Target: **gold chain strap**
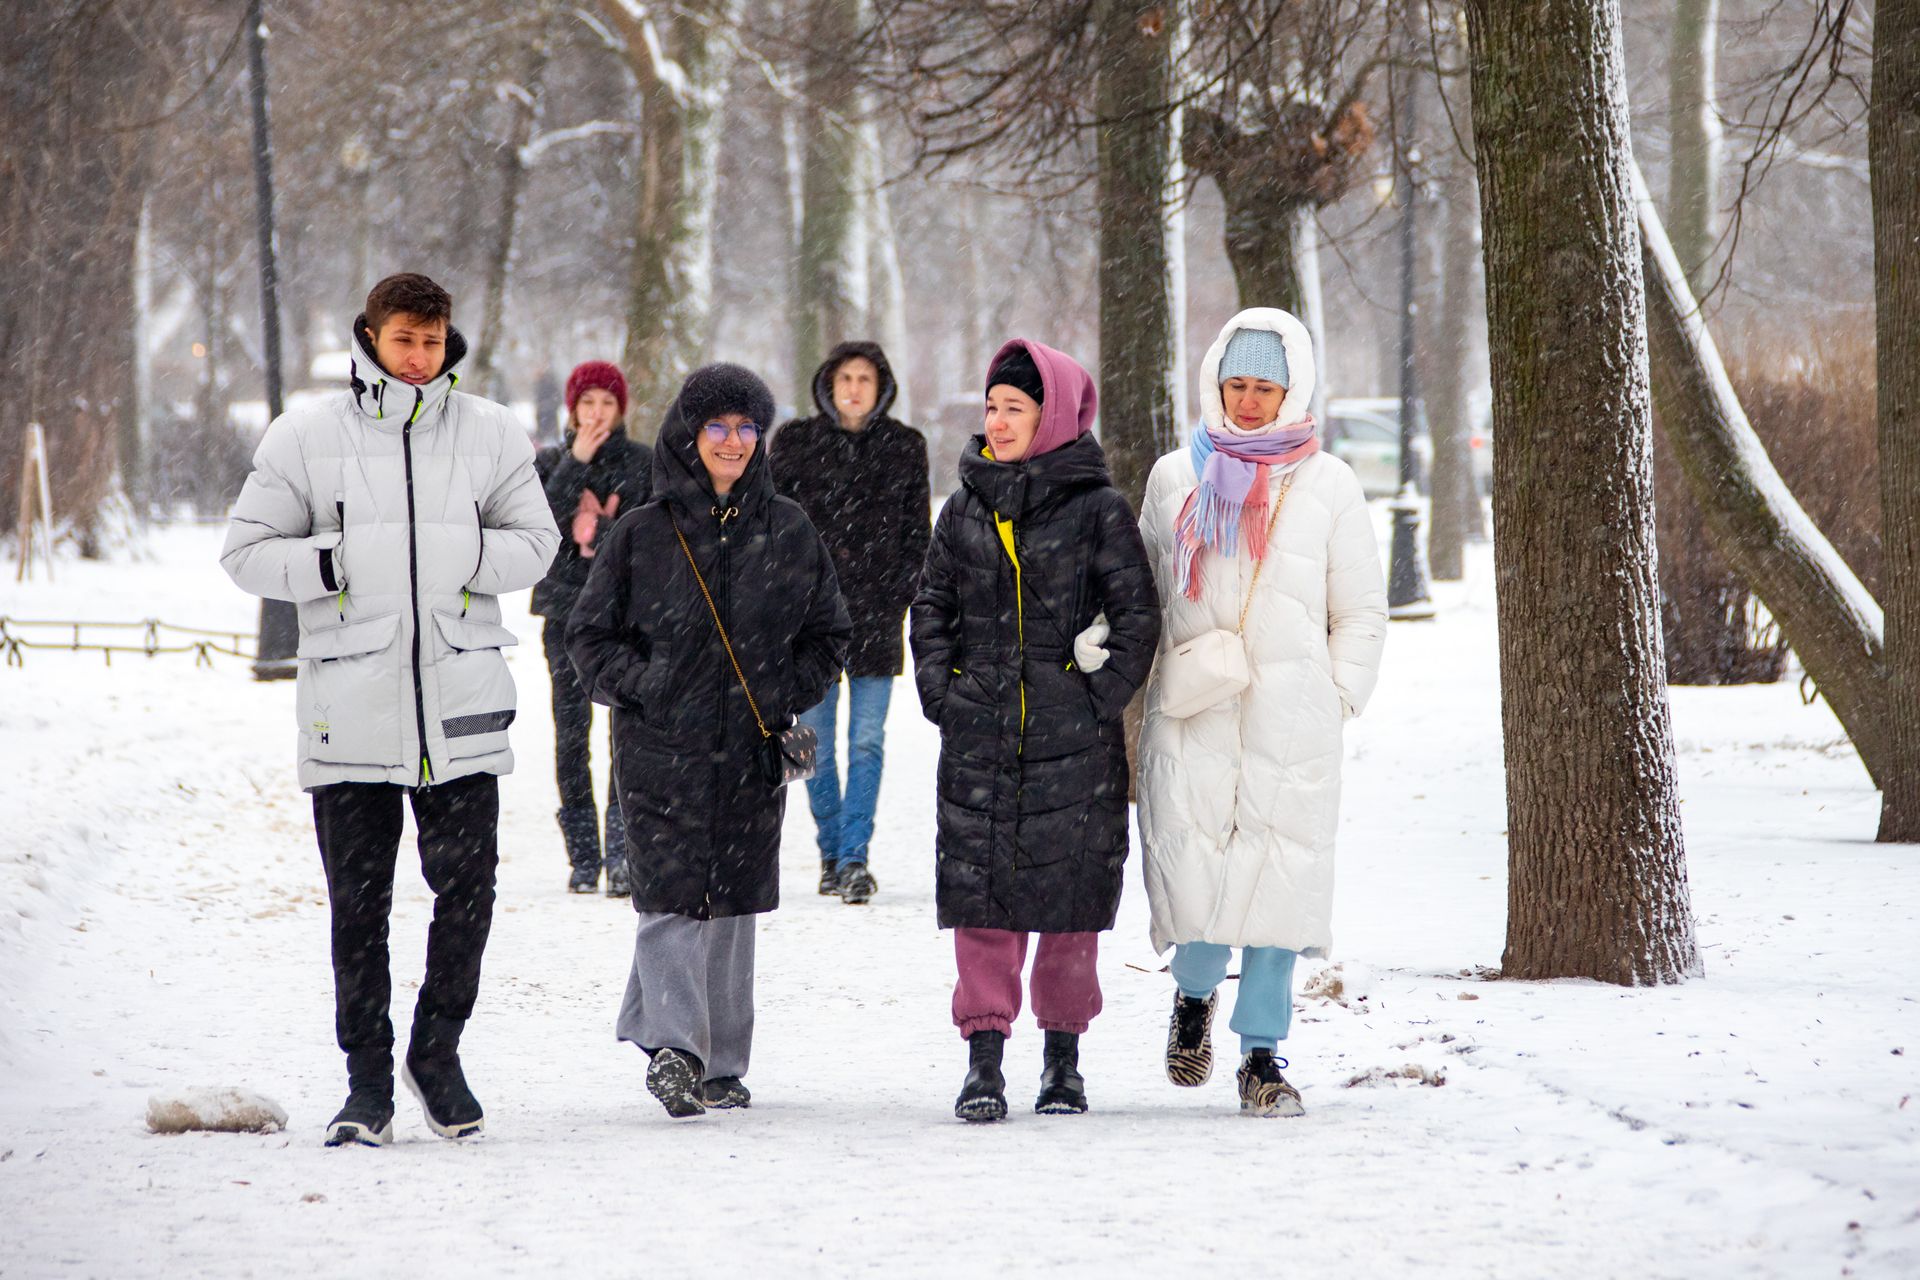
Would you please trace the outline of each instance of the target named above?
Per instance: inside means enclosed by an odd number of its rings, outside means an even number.
[[[764,723],[731,644],[714,602],[694,559],[684,536],[678,528],[676,521],[669,512],[669,518],[687,560],[705,599],[737,678],[742,688],[763,738],[767,739],[773,736]]]
[[[1282,506],[1298,471],[1290,472],[1284,478],[1270,517],[1266,532],[1266,542],[1270,542]],[[1264,556],[1256,561],[1254,573],[1249,585],[1247,596],[1240,614],[1236,634],[1243,635],[1253,596],[1264,561]]]

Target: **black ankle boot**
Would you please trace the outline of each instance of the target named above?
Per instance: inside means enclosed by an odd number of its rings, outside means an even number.
[[[1006,1036],[1003,1032],[980,1030],[968,1037],[970,1068],[955,1106],[955,1117],[972,1122],[998,1121],[1006,1116],[1005,1080],[1001,1070]]]
[[[1046,1033],[1040,1091],[1034,1107],[1037,1114],[1081,1114],[1088,1110],[1083,1078],[1077,1067],[1078,1053],[1078,1034],[1050,1029]]]
[[[590,894],[597,891],[602,859],[598,816],[591,805],[582,807],[564,807],[555,814],[562,832],[571,869],[569,892]]]

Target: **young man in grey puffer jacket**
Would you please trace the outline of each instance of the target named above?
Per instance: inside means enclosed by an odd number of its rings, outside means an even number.
[[[494,899],[499,804],[497,778],[514,766],[507,739],[516,695],[501,649],[518,641],[502,624],[498,595],[538,583],[560,543],[524,429],[506,408],[455,390],[466,341],[450,325],[451,297],[426,276],[402,273],[376,284],[354,326],[351,388],[328,401],[281,415],[267,429],[231,518],[221,564],[243,590],[299,605],[299,784],[310,793],[331,906],[337,1037],[348,1058],[349,1098],[328,1128],[327,1145],[384,1145],[392,1134],[394,1071],[387,930],[404,800],[411,800],[424,876],[436,895],[427,959],[402,1074],[435,1132],[455,1139],[481,1131],[484,1116],[460,1069],[457,1044],[475,1001]]]

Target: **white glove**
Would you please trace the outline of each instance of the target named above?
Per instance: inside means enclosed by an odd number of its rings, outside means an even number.
[[[1100,613],[1091,625],[1074,638],[1073,649],[1075,661],[1082,671],[1090,673],[1100,670],[1111,656],[1103,644],[1112,632],[1104,613]]]

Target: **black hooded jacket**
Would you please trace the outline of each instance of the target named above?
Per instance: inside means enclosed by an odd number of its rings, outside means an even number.
[[[651,451],[630,439],[623,424],[617,425],[589,462],[581,463],[570,450],[576,432],[570,427],[562,443],[539,449],[534,463],[562,538],[560,547],[546,577],[533,589],[530,611],[538,616],[565,621],[587,579],[593,561],[573,538],[573,523],[585,494],[591,492],[601,508],[617,497],[613,515],[599,520],[590,546],[596,546],[621,514],[646,502],[651,476]]]
[[[776,487],[803,507],[829,547],[854,627],[847,672],[855,677],[892,677],[903,667],[902,618],[911,601],[929,542],[930,486],[926,440],[922,434],[887,414],[898,393],[896,381],[881,347],[869,342],[846,342],[835,347],[813,377],[812,390],[818,414],[784,424],[773,436],[770,455]],[[856,432],[842,427],[832,399],[833,377],[842,364],[856,356],[873,362],[878,372],[878,399],[864,426]]]
[[[991,461],[979,436],[962,456],[960,488],[942,509],[910,619],[916,680],[925,715],[940,726],[942,743],[937,775],[937,905],[940,926],[1047,932],[1102,931],[1114,923],[1129,844],[1123,713],[1152,666],[1162,624],[1150,563],[1128,503],[1112,485],[1098,440],[1087,434],[1061,448],[1014,465]],[[1073,658],[1072,639],[1104,611],[1111,627],[1108,662],[1097,672],[1082,672]]]
[[[786,791],[764,782],[756,764],[762,737],[674,527],[684,536],[722,618],[761,715],[776,733],[822,698],[842,669],[851,628],[826,548],[800,507],[774,494],[764,450],[756,450],[723,511],[697,452],[694,424],[707,419],[684,387],[654,449],[651,500],[618,519],[601,544],[569,621],[568,650],[592,699],[611,707],[616,774],[626,825],[634,908],[705,920],[769,911],[778,905],[778,857]]]

